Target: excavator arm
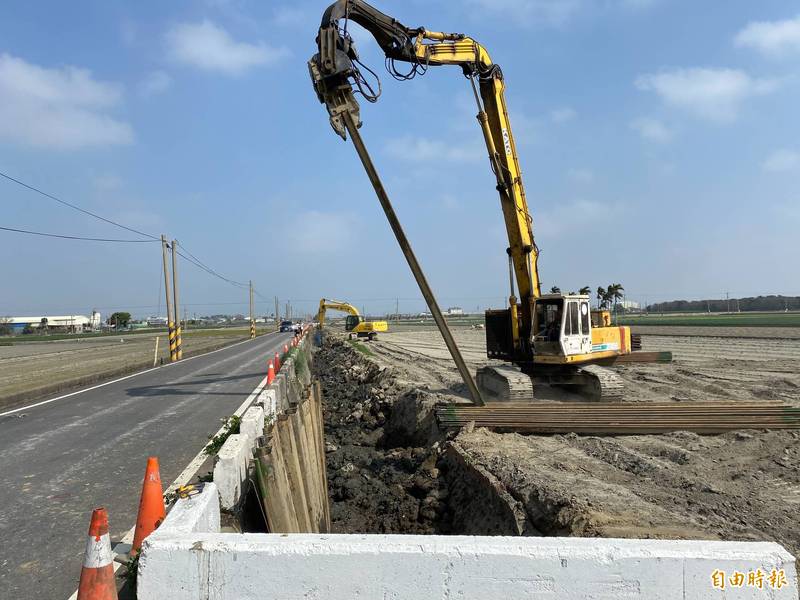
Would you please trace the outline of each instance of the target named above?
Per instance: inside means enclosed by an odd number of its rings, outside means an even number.
[[[356,22],[372,34],[385,54],[395,78],[408,79],[432,66],[458,65],[471,83],[478,108],[477,114],[499,195],[509,242],[510,323],[515,357],[520,360],[530,359],[532,352],[530,345],[534,300],[541,295],[537,263],[538,255],[505,98],[505,85],[502,70],[491,59],[485,48],[473,39],[463,34],[431,31],[423,27],[409,28],[360,0],[338,0],[325,11],[317,38],[319,52],[309,62],[309,70],[320,102],[326,105],[333,129],[345,140],[347,135],[342,113],[348,113],[360,127],[359,107],[354,93],[360,93],[369,101],[375,102],[381,91],[375,93],[362,75],[357,50],[346,28],[349,20]],[[400,74],[393,66],[394,60],[412,64],[408,73]],[[515,278],[520,298],[519,304],[514,291]]]
[[[324,326],[324,322],[327,309],[342,311],[354,316],[359,317],[360,315],[356,307],[348,303],[334,300],[330,300],[324,298],[320,300],[317,316],[317,320],[321,326]]]

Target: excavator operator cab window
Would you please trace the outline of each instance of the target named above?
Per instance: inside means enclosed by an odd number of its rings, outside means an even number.
[[[357,327],[360,322],[360,316],[354,315],[347,315],[345,322],[345,331],[351,331]]]
[[[534,319],[536,333],[534,339],[535,350],[537,353],[550,354],[557,354],[560,349],[559,341],[561,333],[563,306],[563,299],[558,299],[538,300],[536,303]]]

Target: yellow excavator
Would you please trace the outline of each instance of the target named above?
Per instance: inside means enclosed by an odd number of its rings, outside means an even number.
[[[322,298],[319,304],[317,318],[320,328],[324,327],[326,310],[335,310],[348,313],[345,322],[345,330],[351,339],[353,336],[360,337],[366,337],[370,341],[375,340],[379,332],[384,332],[388,331],[388,323],[385,321],[367,321],[364,317],[360,315],[356,307],[348,303],[339,301]]]
[[[486,311],[486,344],[488,357],[508,362],[507,366],[481,368],[477,375],[478,386],[486,392],[513,400],[533,397],[533,380],[559,385],[576,386],[581,393],[608,400],[622,397],[622,379],[604,366],[631,352],[633,342],[629,327],[611,327],[607,312],[591,311],[589,295],[541,293],[538,269],[539,252],[533,236],[533,223],[528,207],[504,93],[505,83],[502,70],[477,41],[463,34],[431,31],[423,27],[409,28],[360,0],[338,0],[325,11],[317,37],[318,52],[309,62],[309,70],[319,101],[326,105],[334,131],[346,141],[349,132],[406,258],[435,317],[438,307],[357,131],[361,124],[356,93],[373,103],[381,93],[363,74],[361,67],[375,75],[361,63],[347,24],[355,21],[373,35],[386,56],[386,67],[395,79],[408,80],[425,73],[429,67],[456,65],[470,83],[477,106],[477,118],[483,135],[507,231],[510,294],[508,308]],[[469,388],[471,378],[443,319],[439,326],[451,353]],[[470,391],[477,403],[483,401],[473,382]],[[404,70],[397,63],[407,63]]]

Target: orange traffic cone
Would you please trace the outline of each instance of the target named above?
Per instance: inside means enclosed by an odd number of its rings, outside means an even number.
[[[281,362],[280,356],[278,352],[276,352],[274,356],[274,366],[275,372],[279,371],[280,370]]]
[[[108,516],[105,508],[95,508],[92,513],[83,565],[81,573],[77,597],[78,600],[118,600],[114,573],[108,524]]]
[[[158,457],[150,456],[147,461],[135,531],[131,552],[131,557],[136,556],[141,548],[142,541],[158,527],[166,516],[161,479],[160,480]]]
[[[272,361],[269,361],[268,367],[267,382],[268,385],[273,383],[275,377],[275,373],[273,363]]]
[[[289,352],[289,348],[288,345],[285,344],[283,348],[284,355],[288,353]]]

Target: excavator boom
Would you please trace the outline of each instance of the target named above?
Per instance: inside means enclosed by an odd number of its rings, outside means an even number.
[[[532,219],[529,211],[505,98],[505,84],[502,71],[491,59],[485,48],[475,40],[463,34],[431,31],[423,27],[409,28],[361,0],[339,0],[325,11],[317,38],[319,52],[308,64],[319,100],[327,106],[333,129],[345,139],[346,135],[342,112],[349,112],[355,122],[360,124],[358,104],[353,93],[354,85],[367,100],[376,101],[378,94],[371,93],[360,71],[358,53],[347,30],[348,19],[358,23],[373,35],[389,61],[400,61],[412,64],[411,70],[398,78],[410,78],[432,66],[459,66],[471,83],[478,108],[477,114],[499,195],[509,242],[511,327],[516,358],[523,359],[531,354],[526,342],[531,334],[533,301],[541,295],[538,271],[538,251],[533,236]],[[519,292],[519,308],[514,291],[514,278]],[[392,66],[396,76],[400,72]]]

